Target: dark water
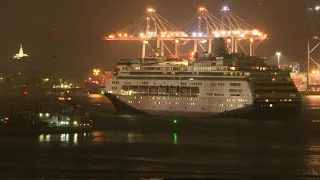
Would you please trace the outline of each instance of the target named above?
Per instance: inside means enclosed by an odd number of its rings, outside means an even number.
[[[158,179],[170,177],[215,177],[249,179],[253,177],[264,177],[264,179],[320,179],[320,97],[312,96],[305,99],[304,105],[301,116],[295,120],[286,122],[276,121],[263,121],[239,119],[218,118],[214,119],[188,118],[140,117],[110,114],[102,116],[97,123],[99,130],[90,133],[62,134],[57,135],[45,134],[38,137],[24,137],[18,138],[0,137],[0,179]]]

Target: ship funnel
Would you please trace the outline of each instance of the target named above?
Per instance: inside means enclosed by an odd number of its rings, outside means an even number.
[[[228,52],[226,47],[225,40],[222,38],[215,38],[213,41],[214,52],[213,50],[212,56],[216,57],[220,57],[223,56],[228,55]]]

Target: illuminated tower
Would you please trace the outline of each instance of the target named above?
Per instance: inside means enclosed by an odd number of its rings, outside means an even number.
[[[15,59],[20,59],[24,57],[28,57],[28,55],[26,54],[24,54],[22,44],[20,44],[20,46],[19,53],[12,57]]]

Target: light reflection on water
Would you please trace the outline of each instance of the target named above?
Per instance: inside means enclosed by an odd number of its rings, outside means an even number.
[[[173,144],[178,144],[178,133],[174,132],[176,133],[173,133]]]
[[[130,131],[127,135],[127,142],[130,143],[142,143],[142,135],[137,133],[131,132]]]
[[[305,99],[303,103],[304,108],[311,109],[320,109],[320,96],[318,95],[311,95],[313,96],[308,96],[304,97]]]
[[[320,154],[320,146],[311,146],[305,150],[307,151],[305,152],[311,152],[309,153],[305,153],[304,162],[305,164],[303,170],[303,174],[314,175],[320,176],[320,157],[319,152]]]
[[[311,125],[315,130],[315,132],[309,135],[306,141],[304,152],[304,157],[303,155],[304,163],[303,174],[318,176],[320,175],[320,140],[319,136],[320,122],[320,96],[318,95],[314,95],[310,96],[306,96],[305,98],[306,100],[304,104],[304,108],[307,109],[312,110],[306,115],[311,116],[312,119],[310,121],[312,125]]]
[[[77,133],[49,134],[42,134],[38,136],[38,142],[41,143],[60,142],[64,144],[68,144],[77,145],[82,143],[91,144],[95,144],[122,143],[134,144],[149,143],[151,144],[156,143],[167,144],[171,144],[178,145],[178,132],[170,133],[146,134],[142,135],[141,133],[133,132],[123,132],[101,131],[95,131],[90,133]],[[192,142],[192,140],[188,142]]]
[[[76,133],[64,133],[62,134],[42,134],[38,136],[38,142],[41,144],[43,144],[55,142],[60,142],[64,144],[69,144],[78,145],[78,142],[84,142],[86,141],[86,137],[88,137],[91,135],[88,133],[80,133],[82,134]]]
[[[223,119],[211,119],[197,120],[198,124],[183,121],[179,119],[179,124],[173,125],[171,120],[165,123],[148,119],[144,121],[133,116],[121,116],[116,123],[121,124],[121,128],[114,130],[94,131],[90,133],[61,134],[57,135],[49,134],[39,135],[38,144],[52,144],[66,147],[65,145],[77,146],[73,152],[86,160],[81,168],[86,168],[89,163],[91,169],[104,171],[108,169],[116,169],[116,172],[135,171],[147,176],[156,174],[161,177],[161,172],[176,172],[180,171],[184,173],[197,172],[191,176],[193,177],[204,172],[230,173],[245,173],[284,174],[320,175],[320,140],[319,133],[320,113],[313,109],[320,105],[320,97],[306,97],[310,103],[307,116],[303,116],[296,122],[266,121]],[[83,154],[80,148],[87,148],[88,154]],[[161,129],[172,129],[169,131],[157,131]],[[65,158],[73,157],[66,153]],[[150,131],[143,131],[148,127]],[[120,129],[124,126],[129,128]],[[177,127],[177,132],[173,127]],[[75,162],[70,160],[71,164]]]
[[[76,146],[78,143],[78,134],[76,132],[73,137],[73,142]]]

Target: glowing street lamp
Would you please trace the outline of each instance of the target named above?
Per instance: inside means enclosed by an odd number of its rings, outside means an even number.
[[[276,52],[278,63],[278,67],[280,63],[280,58],[281,52]]]
[[[320,6],[319,5],[315,7],[315,10],[318,11],[320,10]]]

